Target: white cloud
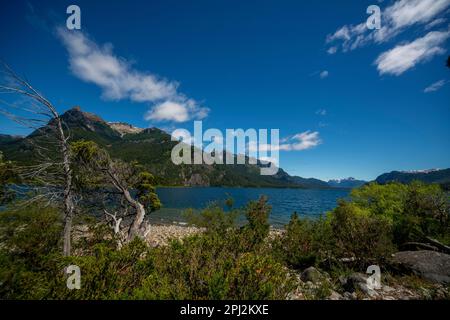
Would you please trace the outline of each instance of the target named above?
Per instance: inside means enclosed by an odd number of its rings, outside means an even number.
[[[380,74],[385,74],[400,75],[411,68],[412,68],[419,63],[426,61],[432,58],[433,56],[444,53],[446,50],[439,46],[450,36],[450,31],[442,32],[433,31],[421,38],[419,38],[409,43],[398,45],[392,49],[383,53],[376,59],[375,63]]]
[[[321,72],[320,73],[319,75],[321,79],[324,79],[328,77],[329,76],[329,72],[326,70],[325,70]]]
[[[189,100],[178,102],[168,100],[155,106],[145,114],[144,119],[147,120],[163,121],[184,122],[190,120],[194,115],[196,119],[202,119],[206,117],[208,112],[207,108],[200,108],[196,106],[195,102]]]
[[[277,146],[269,144],[258,144],[254,141],[248,142],[248,147],[250,152],[257,152],[255,151],[266,152],[271,150],[274,151],[301,151],[313,148],[321,144],[322,142],[319,136],[319,132],[306,131],[280,140],[282,142]]]
[[[318,109],[316,112],[317,115],[324,116],[328,113],[327,112],[325,109]]]
[[[448,82],[444,80],[440,80],[432,84],[426,88],[424,89],[424,93],[428,93],[437,91],[443,87],[443,86]]]
[[[319,132],[315,131],[316,132],[307,131],[306,132],[300,133],[293,136],[292,139],[294,142],[288,145],[293,149],[291,150],[305,150],[316,147],[317,146],[322,143],[322,142],[319,136]]]
[[[69,31],[64,28],[57,28],[57,34],[68,51],[70,69],[74,75],[86,82],[95,84],[102,89],[102,97],[109,100],[115,100],[128,99],[135,102],[148,103],[156,105],[146,114],[145,118],[158,121],[170,121],[183,122],[195,118],[201,118],[206,116],[209,110],[201,107],[193,100],[178,92],[178,82],[168,81],[148,72],[144,72],[134,69],[130,63],[124,59],[115,55],[110,44],[99,46],[86,35],[78,31]]]
[[[327,51],[327,53],[331,55],[336,53],[338,51],[338,47],[334,46],[330,47]]]
[[[420,25],[428,23],[427,27],[430,28],[444,22],[442,18],[438,18],[439,14],[444,14],[446,9],[450,6],[450,0],[398,0],[384,10],[381,16],[381,24],[382,26],[380,30],[369,30],[366,25],[365,21],[356,25],[345,25],[341,27],[334,33],[327,36],[326,43],[333,46],[328,50],[336,52],[339,44],[343,52],[353,50],[372,42],[379,43],[385,42],[413,25]]]

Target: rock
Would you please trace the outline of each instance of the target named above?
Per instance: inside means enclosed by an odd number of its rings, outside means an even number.
[[[385,293],[391,293],[395,291],[395,289],[389,286],[384,285],[383,287],[382,285],[382,291]]]
[[[367,282],[367,277],[360,273],[354,273],[349,276],[345,278],[346,277],[342,277],[339,279],[344,290],[349,292],[353,292],[358,288],[358,284],[361,283],[366,284]]]
[[[421,251],[404,251],[395,253],[392,258],[391,263],[393,267],[401,272],[405,272],[412,273],[422,278],[432,282],[443,284],[450,284],[450,255],[433,251],[423,250]]]
[[[344,298],[344,297],[335,291],[332,291],[328,299],[331,300],[343,300]]]
[[[369,288],[366,283],[360,282],[359,281],[356,285],[356,287],[366,295],[370,297],[371,298],[376,298],[379,296],[377,292],[373,289]]]
[[[355,292],[352,293],[348,292],[344,292],[343,297],[345,298],[343,299],[350,300],[356,300],[357,298],[357,296]]]
[[[374,289],[370,288],[367,284],[367,276],[364,275],[360,273],[354,273],[349,276],[345,278],[346,277],[342,277],[338,280],[340,280],[341,284],[345,291],[355,293],[356,290],[358,290],[365,294],[367,296],[371,298],[375,298],[379,297],[379,294]]]
[[[303,271],[301,275],[301,279],[303,282],[307,282],[316,283],[320,282],[324,280],[324,276],[322,275],[320,271],[313,267],[309,267]]]

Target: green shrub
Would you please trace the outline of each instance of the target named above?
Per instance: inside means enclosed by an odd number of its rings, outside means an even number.
[[[292,281],[284,267],[270,256],[257,253],[244,253],[236,251],[236,246],[231,245],[235,241],[227,239],[221,239],[205,234],[184,239],[182,243],[178,241],[173,242],[167,247],[159,249],[159,253],[155,255],[154,260],[155,271],[146,278],[142,285],[134,291],[133,297],[139,299],[284,299],[292,288]],[[230,236],[235,237],[235,233],[230,231]]]
[[[224,234],[231,228],[236,228],[236,220],[239,214],[239,211],[235,210],[229,212],[225,212],[219,205],[218,203],[213,203],[206,208],[198,213],[191,209],[184,211],[184,216],[190,224],[205,229],[206,233],[213,234]]]
[[[133,289],[140,286],[147,275],[153,273],[152,257],[148,247],[141,239],[134,239],[132,242],[126,245],[119,250],[103,244],[98,244],[94,246],[92,255],[86,255],[69,258],[67,264],[73,264],[79,266],[81,271],[81,288],[78,290],[67,290],[64,284],[59,286],[56,298],[61,299],[88,299],[92,300],[103,299],[117,299],[129,297]]]
[[[396,227],[395,232],[396,240],[399,244],[408,241],[421,241],[425,236],[429,236],[439,238],[445,238],[446,235],[450,234],[449,221],[450,212],[449,197],[438,185],[428,185],[418,182],[414,182],[409,185],[407,190],[403,214],[396,219]]]
[[[335,209],[328,215],[327,220],[330,226],[334,243],[332,250],[335,256],[339,258],[356,258],[356,264],[362,267],[375,263],[380,263],[386,260],[395,248],[392,241],[392,224],[388,218],[371,214],[370,210],[361,208],[352,203],[341,201]]]
[[[267,202],[267,197],[262,196],[258,201],[253,201],[249,202],[245,209],[245,216],[248,222],[248,223],[243,226],[241,231],[242,235],[241,244],[245,250],[253,250],[261,246],[267,237],[269,233],[270,227],[268,220],[271,210],[271,206]]]
[[[37,204],[27,207],[21,206],[0,212],[0,297],[6,299],[21,299],[25,298],[42,299],[51,296],[53,286],[56,280],[58,272],[57,267],[61,258],[59,254],[60,250],[62,227],[60,215],[56,209]]]
[[[213,205],[196,215],[192,211],[188,214],[191,222],[206,229],[204,233],[183,239],[183,241],[173,241],[169,246],[158,249],[154,257],[155,273],[148,276],[141,287],[134,291],[133,297],[140,299],[284,299],[292,288],[292,281],[285,267],[274,259],[262,246],[263,242],[269,231],[267,220],[270,210],[266,203],[266,199],[262,198],[257,202],[252,203],[247,207],[246,214],[249,223],[241,228],[236,227],[237,211],[226,213],[217,205]]]
[[[232,299],[250,300],[271,299],[286,299],[288,293],[294,289],[294,279],[289,276],[285,267],[268,255],[261,255],[253,253],[246,253],[239,257],[228,275],[226,280],[228,293],[225,298]]]
[[[387,218],[394,225],[394,240],[397,246],[409,241],[422,241],[425,236],[428,236],[448,241],[450,232],[449,225],[450,207],[448,194],[443,191],[439,185],[427,184],[415,181],[409,184],[391,183],[384,185],[372,183],[352,191],[351,196],[352,203],[361,209],[368,210],[371,214]]]
[[[274,246],[275,255],[277,255],[290,266],[297,269],[303,269],[307,267],[315,265],[319,261],[321,256],[324,252],[322,250],[325,245],[322,241],[324,234],[320,232],[325,225],[322,220],[316,221],[305,219],[299,219],[298,215],[295,212],[286,228],[285,232],[281,238],[275,239]]]
[[[408,185],[397,183],[392,183],[384,185],[380,185],[376,183],[370,183],[359,188],[353,189],[351,193],[351,202],[359,207],[370,210],[371,213],[387,217],[391,219],[404,212],[404,207]]]

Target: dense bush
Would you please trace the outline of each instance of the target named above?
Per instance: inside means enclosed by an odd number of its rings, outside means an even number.
[[[371,264],[384,262],[394,250],[392,239],[392,227],[388,218],[382,216],[372,215],[369,210],[361,208],[354,204],[342,201],[332,213],[328,215],[326,222],[330,224],[332,237],[334,244],[331,249],[336,257],[341,258],[350,258],[355,259],[355,264],[363,268]]]
[[[388,218],[394,226],[394,239],[396,244],[399,245],[409,241],[421,241],[424,237],[428,236],[440,239],[445,242],[449,241],[450,234],[449,223],[450,209],[448,193],[444,192],[439,185],[425,184],[417,181],[407,185],[397,183],[393,183],[385,185],[380,185],[373,183],[352,191],[351,196],[352,201],[360,208],[367,209],[374,215]]]
[[[286,231],[281,238],[275,239],[274,246],[274,254],[286,262],[290,266],[297,269],[303,269],[318,264],[322,259],[326,259],[331,242],[330,236],[331,234],[330,225],[325,223],[323,219],[316,220],[306,219],[301,219],[294,212],[289,223],[286,227]]]
[[[437,185],[426,185],[417,181],[407,185],[395,183],[385,185],[369,184],[353,190],[349,201],[340,201],[337,207],[327,214],[326,218],[313,221],[304,219],[299,219],[297,215],[293,215],[284,235],[274,244],[275,254],[292,267],[301,269],[309,265],[320,264],[331,261],[338,262],[344,258],[355,262],[346,266],[353,266],[360,270],[364,267],[374,263],[383,263],[396,248],[409,241],[420,241],[427,237],[433,237],[446,243],[450,242],[449,215],[449,196]]]
[[[57,210],[38,206],[31,206],[27,207],[20,207],[0,213],[0,297],[7,298],[21,299],[25,298],[40,299],[51,295],[58,273],[57,266],[60,262],[59,247],[62,229]]]
[[[253,250],[259,248],[263,243],[269,233],[270,227],[268,220],[269,215],[271,211],[271,206],[267,202],[267,197],[262,197],[257,201],[251,201],[245,209],[245,216],[248,222],[248,223],[243,226],[241,231],[242,233],[241,246],[243,246],[245,250]]]
[[[351,264],[360,268],[375,263],[379,263],[386,259],[393,250],[391,225],[387,219],[371,215],[368,211],[360,208],[354,204],[343,201],[325,218],[314,221],[299,218],[294,214],[286,228],[286,231],[276,247],[284,260],[292,267],[302,269],[309,266],[327,263],[335,263],[342,259],[355,261]]]
[[[92,216],[77,216],[74,228],[74,257],[62,257],[61,251],[62,216],[58,209],[40,205],[26,206],[19,204],[0,213],[0,298],[7,299],[285,299],[295,285],[290,269],[302,269],[314,265],[333,273],[337,270],[341,273],[344,259],[348,268],[361,272],[370,264],[382,264],[392,251],[404,242],[429,237],[445,240],[449,238],[449,197],[439,187],[413,183],[409,185],[392,184],[384,186],[370,184],[352,192],[350,200],[340,202],[336,208],[320,219],[301,219],[295,214],[280,236],[269,235],[270,229],[268,222],[270,208],[265,198],[252,202],[241,210],[231,209],[225,212],[220,205],[214,204],[199,213],[191,212],[187,214],[190,221],[203,229],[202,233],[172,242],[166,246],[152,248],[138,238],[118,249],[112,229]],[[64,268],[71,264],[79,266],[82,274],[80,290],[67,290]],[[237,224],[240,215],[247,220],[245,224]]]
[[[0,298],[30,299],[284,299],[294,286],[286,267],[276,260],[263,248],[261,232],[266,232],[268,209],[263,199],[248,208],[247,214],[255,218],[251,225],[240,228],[235,227],[235,214],[224,213],[219,207],[207,208],[197,217],[197,221],[206,227],[205,233],[186,238],[181,241],[173,241],[167,246],[159,248],[150,248],[142,240],[136,239],[117,250],[113,236],[103,224],[91,219],[84,220],[83,224],[89,223],[89,238],[75,236],[75,248],[76,256],[65,258],[60,255],[61,217],[56,209],[40,207],[4,211],[0,216],[2,232],[0,255]],[[66,288],[64,268],[71,264],[79,266],[82,274],[80,290],[70,290]],[[258,241],[251,241],[247,238],[256,234]]]

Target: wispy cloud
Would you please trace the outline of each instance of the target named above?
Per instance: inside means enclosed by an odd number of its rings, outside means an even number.
[[[316,115],[325,116],[327,113],[328,112],[324,109],[319,109],[316,111]]]
[[[409,43],[398,45],[392,49],[383,53],[376,59],[375,63],[380,74],[380,75],[389,74],[398,76],[418,64],[428,60],[437,55],[442,54],[446,51],[441,46],[450,35],[450,31],[441,32],[433,31],[421,38],[419,38]]]
[[[327,49],[327,53],[331,55],[337,53],[338,49],[338,47],[337,46],[333,46]]]
[[[371,43],[381,43],[389,40],[413,25],[420,25],[427,24],[427,28],[431,28],[441,23],[445,22],[444,18],[438,18],[439,15],[444,14],[446,10],[450,5],[450,0],[400,0],[395,2],[384,10],[381,17],[382,25],[381,29],[377,30],[369,30],[366,25],[365,21],[356,25],[345,25],[341,27],[332,34],[327,35],[326,43],[331,46],[328,53],[335,53],[339,48],[344,52],[350,51]]]
[[[325,70],[323,71],[321,71],[319,75],[320,78],[323,79],[327,78],[329,75],[329,71]]]
[[[178,83],[161,78],[151,73],[137,70],[126,59],[116,56],[113,52],[112,45],[108,44],[100,46],[83,33],[79,31],[69,31],[64,28],[57,28],[57,34],[68,51],[70,69],[74,75],[86,82],[95,84],[102,89],[102,98],[109,100],[115,100],[128,99],[135,102],[150,103],[152,107],[145,116],[146,120],[165,121],[184,122],[194,118],[198,119],[203,118],[208,114],[209,109],[202,107],[194,100],[187,97],[178,91]]]
[[[313,132],[309,131],[305,131],[305,132],[300,133],[293,136],[291,140],[292,142],[289,144],[287,144],[289,150],[305,150],[313,148],[321,144],[323,142],[322,141],[319,136],[319,132],[315,131]]]
[[[249,152],[253,152],[282,151],[301,151],[311,149],[323,143],[319,136],[319,132],[306,131],[280,140],[282,142],[277,146],[269,144],[258,144],[254,141],[250,141],[247,145]]]
[[[279,144],[278,151],[301,151],[313,148],[321,144],[322,141],[319,135],[319,132],[315,131],[313,132],[308,130],[304,132],[293,135],[293,136],[281,139],[282,143]],[[270,149],[270,145],[264,146],[265,145],[259,146],[260,150],[266,151]],[[272,150],[275,148],[272,146]]]
[[[440,80],[430,85],[424,89],[424,93],[428,93],[437,91],[443,87],[447,82],[446,80]]]
[[[447,20],[444,18],[440,18],[436,19],[432,21],[425,26],[425,30],[429,30],[433,28],[446,22]]]

